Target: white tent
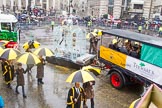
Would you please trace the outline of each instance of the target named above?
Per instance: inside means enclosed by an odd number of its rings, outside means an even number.
[[[6,23],[9,22],[17,22],[17,18],[13,15],[9,14],[0,14],[0,22]]]

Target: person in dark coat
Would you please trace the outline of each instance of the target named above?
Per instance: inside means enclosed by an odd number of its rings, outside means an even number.
[[[96,53],[97,53],[97,51],[98,41],[100,40],[96,35],[95,38],[94,44],[95,48],[93,48],[93,52]]]
[[[80,83],[76,82],[74,87],[70,88],[69,93],[68,91],[67,103],[67,107],[65,108],[81,108],[81,102],[84,98],[84,93],[83,88],[80,87]]]
[[[11,84],[9,84],[13,81],[14,77],[14,65],[13,65],[11,60],[6,60],[3,65],[3,68],[1,69],[5,70],[3,72],[4,79],[7,85],[7,87],[11,89]]]
[[[41,55],[39,58],[41,62],[37,64],[37,73],[36,77],[38,80],[37,79],[38,82],[38,86],[40,84],[44,84],[44,82],[42,80],[44,76],[44,69],[45,61],[42,57]]]
[[[94,53],[95,49],[95,38],[91,33],[90,38],[90,43],[89,54],[90,54]],[[93,51],[93,52],[92,53],[92,51]]]
[[[85,96],[85,100],[83,102],[83,106],[87,105],[86,104],[87,99],[90,99],[91,103],[91,108],[94,108],[94,92],[93,85],[95,85],[95,81],[91,81],[89,82],[83,83],[83,87]]]
[[[124,53],[124,54],[128,55],[129,53],[125,45],[124,45],[120,48],[120,52]]]
[[[18,68],[16,70],[17,80],[16,93],[19,94],[18,87],[21,86],[22,86],[22,93],[24,98],[26,98],[24,87],[25,83],[24,79],[24,75],[23,75],[25,72],[23,68],[22,69],[22,64],[20,63],[18,63]]]

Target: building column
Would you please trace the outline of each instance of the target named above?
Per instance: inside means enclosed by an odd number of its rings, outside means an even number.
[[[22,1],[20,0],[18,0],[18,10],[21,10],[22,5],[21,7]]]
[[[11,5],[10,9],[13,10],[14,2],[14,0],[9,1],[11,2],[10,7]]]
[[[53,0],[53,6],[52,4],[54,10],[55,8],[55,0]]]
[[[114,0],[114,2],[113,15],[114,19],[119,19],[121,15],[121,12],[122,0]]]
[[[40,0],[41,9],[42,7],[43,9],[43,4],[42,0]]]
[[[26,7],[25,9],[27,10],[28,8],[28,0],[25,1]]]
[[[5,8],[6,6],[6,0],[3,0],[3,4]]]
[[[35,0],[32,0],[31,7],[32,8],[36,7],[35,6]]]
[[[49,0],[46,0],[46,10],[49,11]]]
[[[60,10],[60,0],[56,1],[58,2],[58,10]]]

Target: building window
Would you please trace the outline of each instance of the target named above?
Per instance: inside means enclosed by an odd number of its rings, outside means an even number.
[[[126,4],[125,3],[125,0],[122,0],[122,5]]]
[[[133,10],[134,9],[143,9],[143,4],[134,4]]]
[[[108,14],[113,15],[113,7],[108,7]]]
[[[108,4],[110,5],[114,5],[114,0],[109,0]]]

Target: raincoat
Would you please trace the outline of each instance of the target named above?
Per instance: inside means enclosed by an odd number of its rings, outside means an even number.
[[[17,81],[17,85],[20,86],[26,85],[25,84],[24,79],[24,75],[23,74],[25,73],[23,68],[19,69],[16,69]]]
[[[91,21],[88,21],[88,27],[92,26],[91,25]]]
[[[51,25],[54,26],[54,21],[51,21]]]
[[[38,78],[39,79],[44,77],[44,70],[45,60],[44,59],[40,59],[41,62],[38,64],[37,65],[37,73],[36,78]]]
[[[162,32],[162,27],[160,27],[159,30],[159,32]]]
[[[96,83],[94,82],[85,82],[87,83],[83,83],[83,86],[85,94],[85,98],[88,99],[94,98],[94,94],[93,85]]]
[[[138,28],[139,32],[140,31],[142,30],[142,26],[140,25]]]

